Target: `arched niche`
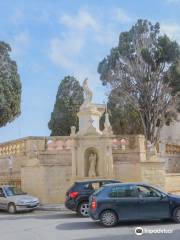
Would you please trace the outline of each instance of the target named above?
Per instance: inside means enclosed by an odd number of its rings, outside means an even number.
[[[92,153],[95,154],[96,154],[96,176],[100,175],[99,174],[98,171],[98,167],[99,157],[98,150],[94,147],[90,147],[86,149],[84,155],[84,164],[85,162],[84,166],[85,170],[84,168],[85,173],[85,177],[89,177],[88,172],[89,172],[90,164],[89,158]]]

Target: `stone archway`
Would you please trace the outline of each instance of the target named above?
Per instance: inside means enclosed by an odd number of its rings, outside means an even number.
[[[90,147],[86,149],[84,155],[84,161],[85,165],[84,163],[85,176],[88,177],[97,177],[99,175],[98,172],[98,165],[99,157],[98,150],[94,147]]]

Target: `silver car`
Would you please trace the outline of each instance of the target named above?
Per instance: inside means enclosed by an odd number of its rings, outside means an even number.
[[[0,186],[0,209],[5,210],[6,210],[10,213],[15,213],[19,211],[29,211],[34,209],[38,207],[39,203],[39,202],[38,198],[28,195],[25,193],[19,188],[12,186],[4,185],[6,186]]]

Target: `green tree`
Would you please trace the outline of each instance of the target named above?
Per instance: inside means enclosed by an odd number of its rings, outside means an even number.
[[[180,92],[180,60],[176,62],[172,65],[171,70],[171,85],[170,85],[172,89],[172,94],[175,95]],[[180,113],[180,100],[178,103],[178,110]]]
[[[108,98],[107,106],[108,110],[110,116],[109,117],[113,132],[113,133],[117,135],[122,134],[143,134],[143,127],[139,112],[130,104],[125,100],[122,97],[120,101],[119,91],[117,94],[116,90],[112,90]],[[100,126],[101,130],[103,130],[105,117],[104,113],[100,120]]]
[[[138,20],[136,24],[128,31],[120,34],[118,47],[112,48],[110,54],[98,65],[98,71],[103,84],[106,85],[110,85],[121,96],[117,104],[121,101],[122,97],[134,107],[139,113],[143,126],[145,135],[147,140],[154,144],[158,141],[160,130],[166,121],[166,117],[170,112],[172,116],[177,109],[179,98],[179,90],[175,91],[173,86],[177,89],[176,77],[173,78],[174,74],[173,67],[176,68],[180,58],[180,48],[176,41],[172,41],[165,35],[160,35],[160,25],[157,23],[154,25],[146,20]]]
[[[10,46],[6,43],[1,41],[0,44],[0,127],[4,126],[9,122],[13,121],[14,119],[20,115],[21,89],[21,85],[20,78],[18,73],[17,66],[15,61],[11,60],[10,55],[11,50]]]
[[[71,126],[76,126],[77,131],[79,127],[78,124],[78,119],[77,115],[80,106],[83,102],[84,97],[83,96],[83,89],[75,78],[71,76],[66,76],[60,83],[56,97],[56,101],[55,103],[53,112],[51,114],[51,118],[48,124],[49,128],[51,131],[51,136],[66,136],[70,135],[70,130]]]

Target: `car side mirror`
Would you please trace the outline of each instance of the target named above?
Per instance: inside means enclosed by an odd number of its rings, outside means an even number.
[[[5,198],[5,195],[4,194],[0,194],[0,197]]]
[[[162,199],[166,198],[166,195],[165,194],[161,194],[160,198]]]

